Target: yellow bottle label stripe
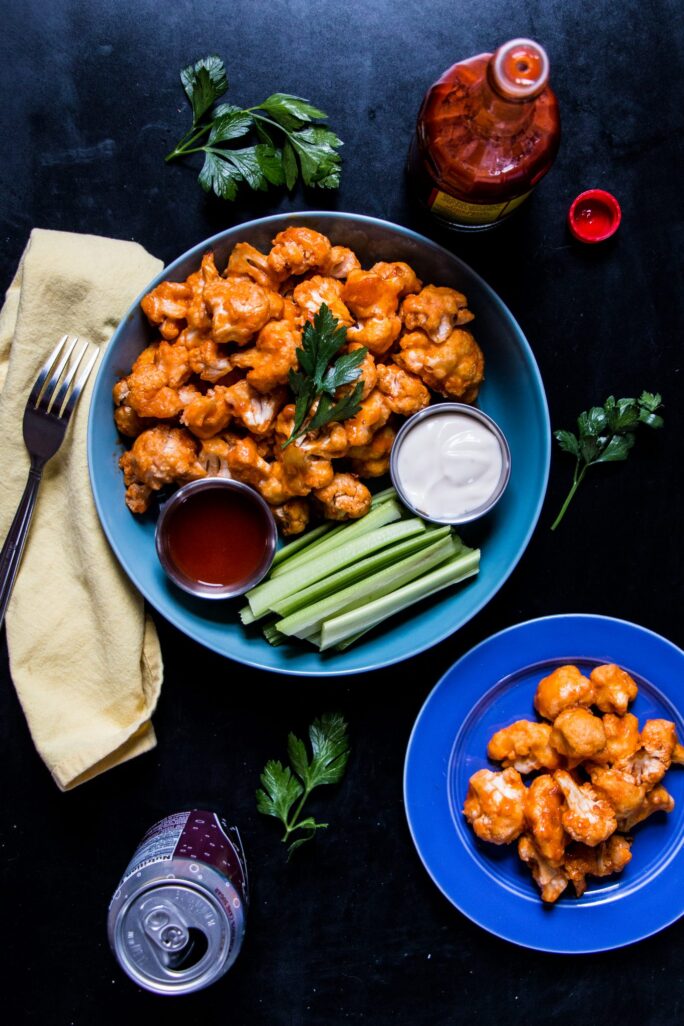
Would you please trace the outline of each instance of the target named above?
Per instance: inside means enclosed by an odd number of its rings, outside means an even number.
[[[530,195],[531,190],[511,200],[502,203],[490,204],[465,202],[438,190],[431,206],[432,211],[448,220],[463,224],[489,224],[497,221],[517,208]]]

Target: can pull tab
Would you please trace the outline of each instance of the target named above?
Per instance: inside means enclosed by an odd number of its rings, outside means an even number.
[[[190,927],[177,906],[168,899],[156,905],[145,914],[142,924],[144,932],[155,956],[162,966],[171,970],[181,970],[197,963],[207,949],[207,941],[205,935],[195,928]]]

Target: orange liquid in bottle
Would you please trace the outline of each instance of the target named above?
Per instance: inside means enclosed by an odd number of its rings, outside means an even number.
[[[514,40],[500,47],[495,54],[482,54],[454,65],[428,90],[419,113],[416,134],[409,154],[408,171],[418,198],[441,220],[456,229],[480,229],[493,227],[519,206],[549,169],[557,153],[560,139],[560,124],[557,100],[548,85],[548,59],[542,47],[530,40]]]

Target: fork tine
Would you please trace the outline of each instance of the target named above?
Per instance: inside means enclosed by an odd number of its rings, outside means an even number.
[[[58,385],[65,368],[78,341],[77,335],[71,341],[68,335],[66,339],[65,349],[62,350],[58,363],[54,368],[47,383],[37,397],[36,406],[42,408],[47,412],[50,408],[52,398]]]
[[[34,385],[29,395],[27,402],[28,405],[35,405],[42,391],[46,380],[53,367],[58,360],[61,352],[68,338],[68,334],[64,334],[41,367]]]
[[[89,347],[88,341],[85,341],[80,351],[70,365],[58,390],[57,390],[50,399],[45,392],[44,399],[47,397],[47,409],[49,413],[51,411],[59,417],[61,409],[64,404],[79,367]]]
[[[83,368],[60,415],[63,420],[68,421],[94,366],[99,354],[99,347],[91,346],[94,351]]]

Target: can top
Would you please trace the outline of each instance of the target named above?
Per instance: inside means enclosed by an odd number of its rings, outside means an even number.
[[[517,38],[507,42],[497,49],[490,64],[491,74],[494,86],[501,95],[508,99],[517,100],[529,100],[539,95],[547,85],[549,74],[549,61],[547,53],[541,45],[528,38]]]
[[[219,975],[232,953],[235,958],[235,934],[217,900],[210,892],[170,878],[133,894],[117,919],[113,942],[123,967],[130,977],[142,986],[157,993],[182,993],[204,987]]]

